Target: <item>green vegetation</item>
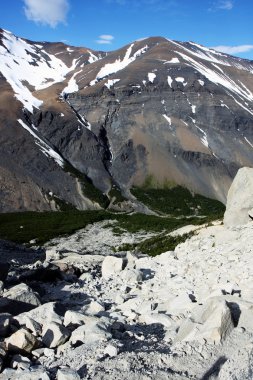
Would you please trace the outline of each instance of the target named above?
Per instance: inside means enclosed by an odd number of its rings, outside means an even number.
[[[35,238],[38,244],[42,244],[51,239],[59,235],[70,234],[81,228],[83,228],[90,223],[98,222],[107,218],[108,217],[105,211],[87,211],[83,212],[77,211],[68,211],[64,212],[35,212],[13,213],[0,214],[0,238],[10,240],[19,243],[26,243]]]
[[[137,250],[154,257],[155,256],[159,255],[164,252],[169,251],[173,251],[177,245],[183,242],[192,236],[193,236],[193,233],[189,233],[179,236],[175,236],[175,237],[164,234],[160,234],[136,244],[123,244],[122,246],[118,247],[117,251]]]
[[[76,169],[70,164],[68,163],[69,164],[65,164],[64,170],[74,177],[78,179],[81,184],[82,191],[84,196],[85,196],[94,202],[98,203],[102,208],[107,208],[109,204],[109,200],[107,196],[94,186],[91,179],[86,175],[82,173]]]
[[[112,198],[116,198],[115,199],[114,203],[120,203],[127,200],[126,199],[122,194],[121,191],[116,185],[112,185],[112,187],[108,194],[108,195],[112,201]]]
[[[89,224],[106,220],[108,221],[104,227],[111,227],[115,235],[120,235],[126,231],[133,233],[140,231],[153,232],[157,235],[134,245],[130,245],[120,247],[121,250],[137,249],[152,256],[160,254],[162,252],[174,249],[176,245],[185,240],[190,235],[185,235],[178,237],[174,237],[168,236],[168,233],[183,226],[191,224],[197,225],[209,222],[223,216],[224,210],[224,206],[220,202],[197,195],[193,196],[188,190],[180,187],[175,187],[170,189],[140,189],[134,188],[133,193],[138,199],[161,214],[160,216],[137,213],[128,214],[126,213],[114,213],[104,210],[94,211],[80,211],[73,209],[71,205],[63,203],[59,204],[60,208],[65,210],[61,212],[35,212],[13,213],[0,214],[0,239],[4,239],[11,240],[18,243],[29,243],[30,240],[36,239],[37,244],[42,245],[47,241],[58,236],[72,234],[77,230],[85,227]],[[93,188],[92,184],[89,191]],[[57,198],[57,201],[62,201]]]
[[[140,201],[146,205],[151,209],[163,215],[170,215],[175,217],[182,216],[188,216],[193,215],[197,216],[199,215],[204,216],[208,219],[213,220],[223,217],[225,206],[219,201],[207,198],[198,194],[192,195],[190,191],[185,188],[178,186],[171,188],[160,189],[148,188],[133,188],[131,191],[134,196]]]

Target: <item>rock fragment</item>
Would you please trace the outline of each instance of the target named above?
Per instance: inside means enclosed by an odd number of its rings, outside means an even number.
[[[20,352],[25,352],[29,353],[36,347],[37,343],[38,343],[36,338],[28,331],[26,329],[22,328],[13,334],[8,338],[5,339],[6,346],[9,351]]]
[[[52,322],[52,323],[44,325],[43,327],[42,334],[42,342],[49,348],[54,348],[59,346],[60,345],[65,343],[68,339],[70,335],[69,330],[60,324],[58,323]]]

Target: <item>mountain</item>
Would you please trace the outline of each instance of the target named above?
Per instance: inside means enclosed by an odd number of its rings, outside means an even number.
[[[134,199],[130,192],[131,187],[146,185],[162,187],[176,183],[196,192],[225,202],[227,192],[233,178],[240,167],[253,165],[253,62],[223,54],[191,42],[179,42],[157,37],[136,41],[116,51],[106,53],[84,48],[69,46],[62,43],[32,42],[15,36],[11,33],[0,29],[0,145],[0,211],[53,210],[63,206],[81,209],[98,208],[109,203],[116,191],[121,192],[125,198]]]

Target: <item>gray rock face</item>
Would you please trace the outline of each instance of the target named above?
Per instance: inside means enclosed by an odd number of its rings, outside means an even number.
[[[224,224],[228,226],[237,226],[245,224],[251,220],[250,216],[252,212],[253,204],[253,169],[245,167],[239,170],[229,190],[227,200],[226,211],[224,215]]]

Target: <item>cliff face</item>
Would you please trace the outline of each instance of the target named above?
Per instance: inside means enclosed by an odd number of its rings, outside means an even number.
[[[253,62],[219,53],[193,43],[181,43],[158,37],[135,42],[115,52],[105,53],[58,44],[34,43],[17,38],[2,30],[1,35],[0,53],[10,68],[0,65],[1,109],[1,148],[2,186],[1,211],[20,209],[51,209],[56,206],[48,198],[49,193],[79,208],[98,207],[96,202],[89,201],[80,189],[91,180],[96,188],[107,194],[114,183],[127,195],[132,185],[140,185],[149,179],[156,185],[162,186],[170,182],[181,184],[196,192],[225,201],[227,192],[233,178],[240,167],[253,165]],[[16,70],[14,80],[11,75]]]

